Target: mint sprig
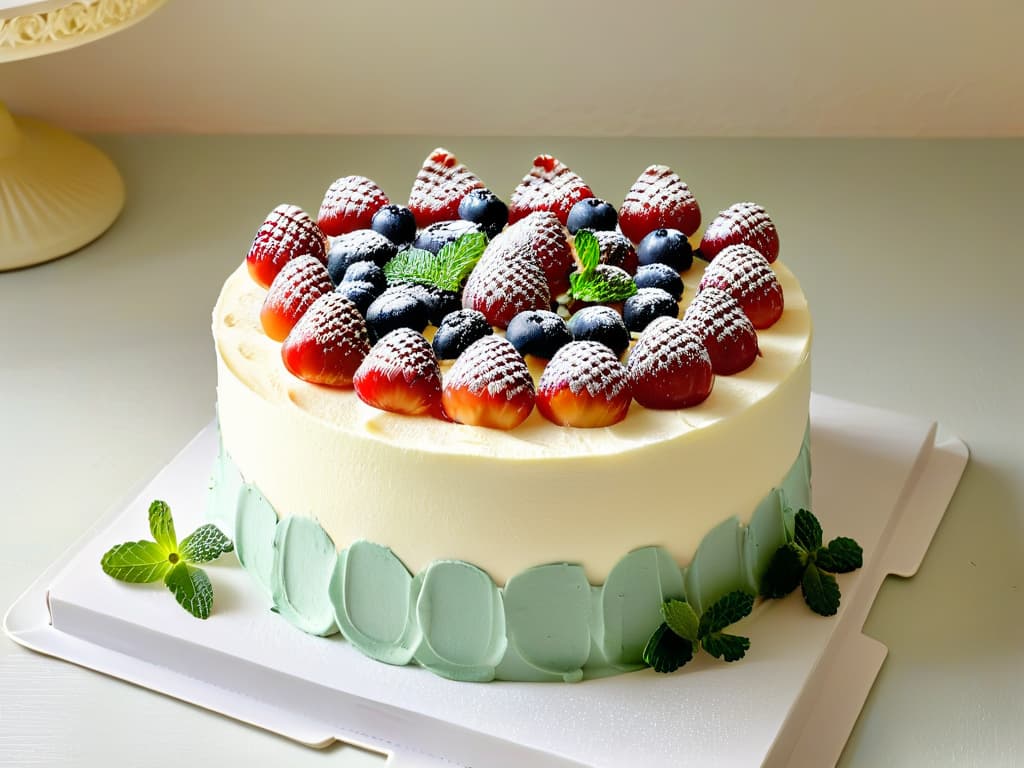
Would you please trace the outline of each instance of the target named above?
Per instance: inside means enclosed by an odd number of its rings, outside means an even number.
[[[385,264],[384,273],[389,283],[410,282],[434,286],[443,290],[457,292],[479,260],[487,246],[487,238],[484,233],[472,232],[461,235],[456,241],[446,244],[436,255],[426,250],[411,248],[401,251]]]
[[[170,508],[164,501],[156,500],[148,508],[150,531],[155,541],[144,540],[120,544],[113,547],[101,557],[101,566],[104,572],[116,579],[131,583],[151,583],[162,579],[181,606],[198,618],[205,619],[211,614],[213,599],[213,587],[206,573],[193,564],[208,562],[234,549],[231,541],[213,524],[204,524],[178,544]]]
[[[708,607],[699,617],[690,603],[676,599],[670,599],[662,604],[661,612],[665,620],[652,635],[643,652],[643,661],[659,672],[672,672],[689,662],[698,648],[717,658],[730,662],[743,658],[750,645],[749,638],[722,632],[725,628],[748,615],[753,608],[754,596],[738,590],[724,596]]]
[[[574,243],[577,258],[581,268],[570,274],[570,296],[576,300],[597,303],[606,303],[623,301],[637,292],[636,284],[628,274],[620,270],[608,268],[600,269],[600,245],[595,235],[588,230],[581,230],[575,234]]]
[[[821,524],[810,511],[802,509],[795,514],[793,539],[776,550],[762,578],[761,595],[767,598],[780,598],[792,592],[800,584],[805,602],[815,612],[824,616],[836,615],[840,604],[841,594],[834,574],[850,572],[861,567],[863,563],[863,550],[856,541],[847,537],[837,537],[824,546]]]

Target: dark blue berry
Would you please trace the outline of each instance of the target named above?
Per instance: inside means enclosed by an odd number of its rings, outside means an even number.
[[[360,313],[365,316],[371,304],[382,293],[371,283],[366,281],[348,280],[343,280],[336,288],[336,292],[340,293],[350,299],[356,306]]]
[[[420,231],[415,240],[414,247],[436,254],[447,244],[455,241],[465,233],[482,231],[480,225],[473,222],[459,219],[435,223]]]
[[[543,359],[549,359],[563,346],[574,339],[566,323],[558,314],[545,310],[527,310],[515,315],[509,323],[506,333],[506,339],[523,355],[531,354]]]
[[[397,245],[404,245],[412,242],[416,235],[416,223],[413,213],[406,207],[394,204],[389,204],[379,209],[374,215],[371,222],[371,229],[381,234]]]
[[[432,341],[432,345],[435,353],[440,360],[449,360],[458,358],[473,342],[493,333],[493,329],[483,314],[477,310],[467,309],[460,309],[446,315],[439,325]]]
[[[507,223],[509,214],[507,205],[488,189],[476,189],[469,192],[460,202],[458,212],[459,218],[480,224],[489,239],[495,237],[504,227]]]
[[[457,293],[445,290],[433,285],[414,283],[400,283],[395,287],[401,287],[415,296],[428,307],[428,320],[430,324],[438,325],[445,316],[461,307],[461,300]]]
[[[342,279],[342,282],[355,281],[362,281],[370,283],[375,286],[378,295],[386,289],[387,285],[387,280],[382,268],[372,261],[358,261],[349,266]]]
[[[677,302],[681,299],[684,289],[684,284],[679,274],[667,264],[655,263],[639,267],[633,280],[638,288],[659,288],[669,293]]]
[[[340,283],[347,269],[353,264],[359,261],[373,261],[381,267],[397,253],[397,246],[387,238],[373,230],[365,229],[351,232],[334,238],[329,250],[327,266],[332,281],[336,284]]]
[[[593,341],[601,343],[609,347],[616,355],[621,357],[630,343],[630,334],[621,316],[612,308],[605,306],[590,306],[577,311],[569,320],[568,327],[576,341]]]
[[[599,198],[587,198],[577,202],[571,209],[567,218],[567,230],[574,235],[581,229],[589,229],[597,231],[615,230],[618,222],[617,212],[611,204]]]
[[[652,231],[641,240],[637,247],[637,254],[640,266],[657,263],[666,264],[677,272],[684,272],[692,266],[693,254],[691,246],[685,235],[680,230],[663,228]]]
[[[372,302],[366,311],[365,316],[371,341],[376,341],[392,330],[405,327],[421,332],[426,328],[429,320],[430,309],[422,299],[405,285],[391,286]]]
[[[655,319],[662,316],[677,317],[679,310],[678,304],[668,292],[659,288],[642,288],[634,295],[626,299],[623,305],[623,319],[628,329],[634,332],[641,332]]]

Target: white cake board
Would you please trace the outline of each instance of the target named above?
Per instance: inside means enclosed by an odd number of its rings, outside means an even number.
[[[958,438],[936,438],[936,424],[815,395],[812,401],[813,506],[828,537],[853,536],[864,546],[865,566],[839,578],[843,598],[839,615],[828,619],[810,613],[798,594],[762,604],[736,630],[751,637],[752,646],[745,660],[731,665],[700,655],[681,672],[663,676],[648,670],[575,684],[453,683],[417,667],[392,667],[369,660],[337,636],[325,639],[304,635],[270,611],[231,554],[208,568],[216,593],[213,616],[203,623],[183,612],[162,585],[126,585],[104,576],[98,564],[102,553],[115,543],[148,537],[146,511],[152,498],[169,501],[181,536],[203,522],[207,481],[216,451],[216,432],[210,424],[128,504],[120,505],[34,583],[9,611],[3,624],[9,636],[26,647],[147,687],[315,747],[339,740],[386,753],[392,766],[744,765],[830,766],[837,760],[887,652],[882,644],[862,634],[863,623],[887,574],[910,576],[917,570],[967,463],[967,448]]]

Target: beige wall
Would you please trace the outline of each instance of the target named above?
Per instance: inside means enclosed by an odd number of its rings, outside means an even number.
[[[148,20],[111,38],[61,54],[0,65],[0,96],[17,112],[37,114],[77,129],[218,132],[281,132],[500,135],[866,135],[939,136],[1024,135],[1024,4],[1018,0],[949,3],[893,0],[777,2],[522,1],[514,3],[455,0],[386,3],[369,0],[172,0]]]

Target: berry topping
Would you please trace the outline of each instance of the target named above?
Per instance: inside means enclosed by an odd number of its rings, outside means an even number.
[[[371,340],[378,340],[390,332],[399,328],[409,328],[422,333],[429,321],[430,309],[420,294],[408,285],[397,285],[388,288],[369,305],[365,316]]]
[[[606,230],[611,231],[615,230],[618,222],[618,216],[614,207],[609,203],[599,198],[591,197],[579,201],[573,206],[568,215],[566,223],[569,233],[574,234],[584,228],[596,231]]]
[[[470,309],[461,309],[445,316],[439,325],[432,341],[433,349],[439,359],[445,360],[458,358],[472,343],[483,337],[493,333],[493,329],[481,312]]]
[[[453,154],[442,148],[436,148],[426,159],[411,189],[408,208],[413,212],[418,227],[425,227],[437,222],[457,219],[459,207],[462,200],[471,190],[483,188],[481,180],[459,162]]]
[[[767,259],[752,247],[740,244],[729,246],[720,252],[706,269],[698,287],[698,294],[709,287],[717,288],[731,295],[738,303],[756,329],[768,328],[781,317],[784,306],[783,291]]]
[[[619,358],[630,344],[630,334],[621,316],[611,307],[596,305],[582,308],[571,317],[568,323],[568,327],[575,340],[598,342],[605,345]]]
[[[308,382],[337,387],[349,386],[356,371],[370,348],[366,323],[354,304],[341,294],[330,292],[317,299],[294,326],[282,344],[281,353],[284,366],[295,376]]]
[[[365,317],[372,302],[378,298],[382,292],[370,282],[359,280],[344,280],[336,286],[336,292],[350,299],[364,317]]]
[[[508,221],[508,206],[488,189],[474,189],[461,199],[458,209],[458,214],[460,218],[480,225],[489,238],[493,239],[504,228]]]
[[[619,223],[621,231],[633,242],[638,244],[648,233],[660,228],[672,228],[680,230],[688,237],[696,232],[700,225],[701,217],[699,206],[691,191],[675,172],[665,165],[652,165],[645,170],[630,189],[619,211]]]
[[[548,310],[528,310],[518,314],[509,322],[505,337],[517,350],[523,356],[529,354],[549,361],[560,348],[574,339],[565,321],[558,315]]]
[[[620,268],[631,275],[636,272],[638,265],[638,258],[636,250],[626,237],[615,231],[595,231],[594,234],[600,246],[600,263]]]
[[[560,161],[550,155],[540,155],[535,158],[533,167],[512,193],[509,217],[509,222],[514,223],[534,211],[547,210],[554,212],[562,224],[566,223],[570,211],[577,202],[583,199],[593,197],[593,193],[583,180]]]
[[[516,237],[511,237],[506,233],[488,245],[482,257],[468,277],[463,293],[462,303],[464,308],[475,309],[483,313],[490,324],[505,329],[510,321],[517,313],[530,309],[548,309],[551,298],[546,278],[528,243]]]
[[[388,198],[378,185],[370,179],[361,176],[353,175],[337,179],[326,192],[319,211],[317,223],[326,235],[335,236],[361,229],[369,228],[375,213],[384,206],[389,204]]]
[[[442,396],[443,410],[451,420],[464,424],[502,429],[512,429],[520,424],[528,417],[534,406],[535,396],[533,381],[528,368],[522,357],[506,339],[496,335],[488,335],[471,344],[455,362],[445,378]]]
[[[660,288],[668,292],[677,302],[681,299],[684,289],[684,284],[679,274],[667,264],[659,263],[641,265],[633,279],[638,289],[647,288]]]
[[[382,266],[396,254],[397,246],[381,234],[369,229],[361,229],[333,238],[327,257],[327,267],[332,279],[336,284],[340,282],[350,266],[358,261],[371,261]]]
[[[676,318],[659,318],[650,324],[637,341],[627,361],[627,370],[634,399],[646,408],[657,409],[674,409],[691,407],[703,402],[712,392],[714,376],[710,357],[700,338]]]
[[[606,427],[619,422],[626,416],[632,400],[632,396],[626,370],[614,353],[601,343],[589,341],[574,341],[560,348],[544,370],[537,387],[537,408],[545,418],[558,425],[574,427]]]
[[[565,293],[569,287],[569,275],[575,267],[576,263],[566,230],[555,214],[549,211],[535,211],[507,229],[503,236],[520,238],[531,249],[546,277],[551,297],[555,298]]]
[[[441,374],[437,359],[429,343],[420,333],[407,328],[400,328],[388,333],[375,344],[355,373],[353,384],[358,397],[373,407],[392,412],[409,415],[441,415]]]
[[[742,202],[733,205],[718,214],[705,231],[701,240],[700,249],[702,257],[711,262],[726,246],[737,244],[748,245],[762,254],[769,263],[774,263],[779,253],[779,242],[778,233],[774,224],[763,207],[751,202]]]
[[[659,288],[642,288],[634,295],[626,299],[623,305],[623,319],[628,329],[633,332],[641,332],[654,320],[659,317],[677,317],[679,310],[678,302],[667,292]]]
[[[394,204],[382,206],[373,216],[370,225],[371,229],[383,235],[397,245],[403,245],[411,243],[416,235],[416,220],[410,208]]]
[[[692,248],[686,236],[677,229],[659,228],[647,234],[640,242],[637,247],[638,260],[640,265],[665,264],[677,272],[685,272],[692,266],[693,256]]]
[[[342,282],[353,281],[361,281],[371,283],[376,289],[378,295],[386,289],[387,285],[387,280],[382,268],[372,261],[357,261],[349,266],[342,279]]]
[[[752,364],[759,353],[756,332],[753,326],[737,302],[728,293],[713,287],[707,287],[698,294],[687,308],[683,318],[685,325],[701,338],[708,351],[715,374],[728,375],[744,370]]]
[[[421,230],[415,239],[414,247],[436,254],[448,243],[454,243],[464,234],[483,231],[481,226],[473,222],[460,219],[455,219],[450,221],[436,222]]]
[[[424,303],[428,310],[428,323],[438,325],[445,316],[461,308],[461,303],[459,294],[453,291],[443,289],[431,284],[409,283],[396,283],[394,287],[403,289]]]
[[[258,230],[246,258],[249,274],[260,286],[269,287],[286,262],[300,255],[311,255],[326,264],[327,238],[317,225],[303,210],[296,206],[282,204],[273,209]]]
[[[266,296],[260,314],[261,324],[267,336],[276,341],[283,341],[296,323],[314,302],[323,295],[334,289],[326,268],[321,261],[312,256],[304,255],[291,260],[285,264],[272,283]]]

